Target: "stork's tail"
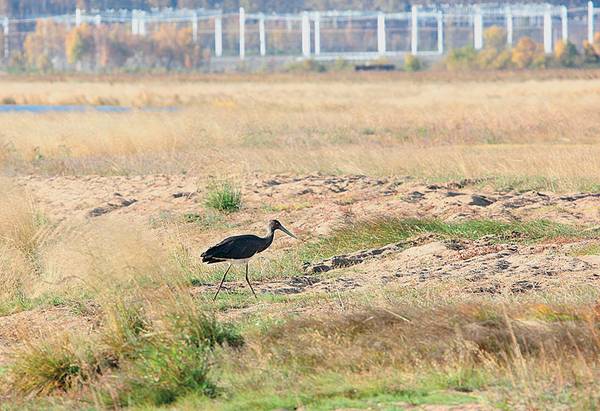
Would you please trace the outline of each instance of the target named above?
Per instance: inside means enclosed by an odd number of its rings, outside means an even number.
[[[217,259],[210,254],[209,253],[210,250],[207,250],[201,254],[202,260],[202,262],[209,264],[221,262],[221,260]]]

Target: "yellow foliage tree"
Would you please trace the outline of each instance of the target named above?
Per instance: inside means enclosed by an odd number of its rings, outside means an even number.
[[[98,40],[96,47],[98,54],[98,63],[100,67],[120,67],[134,54],[134,50],[140,49],[136,43],[137,38],[133,36],[128,28],[118,25],[113,25],[107,26],[103,25],[98,28]]]
[[[182,67],[191,68],[197,65],[202,57],[201,49],[193,40],[191,28],[188,27],[179,29],[175,24],[163,24],[153,33],[152,38],[154,46],[154,51],[160,63],[160,65],[168,69],[175,67]]]
[[[600,32],[597,32],[594,34],[592,48],[593,48],[596,55],[600,56]]]
[[[511,59],[512,63],[518,68],[526,68],[532,65],[532,64],[540,54],[538,44],[533,41],[530,37],[522,37],[519,41],[514,49],[513,48]]]
[[[64,58],[64,52],[63,45],[65,40],[66,32],[64,25],[50,20],[38,20],[36,24],[35,30],[27,35],[25,39],[23,48],[25,61],[29,67],[33,67],[42,70],[46,70],[52,67],[51,59],[55,58]]]
[[[595,33],[593,43],[591,43],[586,40],[583,41],[583,61],[586,63],[597,63],[600,59],[600,33]]]
[[[506,34],[505,30],[497,26],[493,26],[485,30],[484,35],[484,49],[477,54],[477,66],[482,69],[503,69],[508,67],[510,62],[510,58],[507,58],[507,50],[505,49],[506,41]]]
[[[89,24],[83,24],[80,26],[75,28],[68,33],[65,39],[65,48],[67,60],[70,64],[78,63],[87,58],[89,59],[94,56],[95,48],[95,42],[93,30]]]
[[[595,50],[594,45],[585,40],[583,43],[583,50],[584,62],[587,63],[597,63],[598,61],[598,56]]]
[[[554,56],[557,62],[566,67],[574,67],[577,63],[577,59],[578,53],[576,48],[574,44],[568,41],[565,42],[560,39],[556,44],[554,54]]]
[[[505,48],[506,42],[506,31],[502,28],[498,26],[492,26],[485,30],[484,35],[484,42],[485,48],[498,50],[499,51]]]

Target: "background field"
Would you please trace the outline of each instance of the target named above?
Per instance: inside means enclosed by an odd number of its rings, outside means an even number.
[[[192,172],[200,175],[292,172],[361,173],[372,175],[408,175],[429,179],[467,178],[492,176],[506,181],[529,179],[535,188],[567,190],[589,188],[600,167],[595,139],[600,120],[595,108],[599,100],[600,80],[586,78],[537,81],[515,78],[498,81],[464,81],[422,80],[414,83],[410,77],[372,76],[345,79],[283,76],[266,80],[218,77],[210,81],[157,80],[98,82],[74,81],[44,82],[10,81],[2,84],[0,98],[28,104],[113,104],[136,107],[179,106],[178,112],[140,112],[112,115],[98,113],[42,115],[4,115],[0,142],[5,148],[1,161],[9,170],[50,174],[90,174],[115,175]]]
[[[442,74],[217,76],[207,77],[1,79],[0,101],[21,104],[126,106],[130,112],[0,113],[0,166],[2,170],[0,210],[0,368],[2,409],[76,408],[271,409],[403,408],[424,407],[487,409],[595,408],[599,400],[600,309],[597,302],[600,267],[600,148],[598,144],[600,80],[596,71],[546,71],[537,78],[528,73],[479,73],[471,77]],[[259,298],[254,301],[237,268],[215,304],[210,300],[225,267],[202,266],[199,253],[228,234],[262,231],[271,218],[277,218],[303,241],[282,237],[249,267]]]

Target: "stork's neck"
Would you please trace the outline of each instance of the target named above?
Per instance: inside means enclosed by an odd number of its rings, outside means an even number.
[[[264,237],[262,237],[263,243],[264,242],[259,252],[261,252],[268,248],[272,243],[274,238],[274,230],[270,228],[268,228],[268,231],[266,236]]]
[[[262,237],[266,240],[269,240],[270,243],[273,240],[274,236],[275,229],[268,227],[267,230],[267,235],[264,237]]]

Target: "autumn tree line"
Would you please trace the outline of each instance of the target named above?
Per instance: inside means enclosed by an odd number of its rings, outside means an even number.
[[[147,36],[133,36],[129,25],[123,24],[99,25],[82,24],[77,27],[69,27],[64,24],[48,20],[39,20],[36,24],[35,30],[26,35],[22,50],[12,50],[6,65],[11,68],[26,71],[85,70],[85,71],[122,68],[127,64],[133,67],[175,69],[183,68],[188,69],[196,68],[203,62],[210,60],[210,50],[192,39],[192,31],[190,27],[179,27],[174,24],[162,24]],[[2,44],[2,36],[0,32],[0,44]]]
[[[146,35],[133,35],[130,23],[91,24],[87,23],[74,26],[50,19],[38,19],[31,31],[22,38],[19,46],[12,42],[7,59],[3,53],[5,45],[3,33],[0,29],[0,67],[14,71],[29,72],[78,71],[94,72],[154,70],[185,71],[208,68],[213,59],[214,47],[214,21],[208,20],[199,21],[198,34],[195,40],[190,22],[146,24]],[[281,55],[300,54],[301,39],[299,22],[292,28],[284,21],[269,22],[268,41],[268,55]],[[374,30],[358,30],[350,24],[335,30],[335,36],[323,41],[323,47],[335,47],[339,44],[356,45],[360,41],[376,44],[376,34]],[[222,42],[224,55],[237,56],[239,44],[238,18],[223,18]],[[258,33],[249,26],[246,35],[247,52],[248,56],[258,53]]]
[[[467,46],[450,50],[441,65],[448,70],[494,70],[517,69],[541,69],[555,67],[578,67],[596,65],[600,63],[600,33],[596,33],[593,42],[584,41],[580,51],[573,42],[560,40],[556,43],[552,54],[545,53],[543,45],[526,36],[520,38],[514,46],[506,47],[506,32],[502,27],[492,26],[484,31],[484,47],[480,50],[476,50],[471,46]]]
[[[212,35],[200,35],[194,40],[191,24],[163,23],[153,25],[145,36],[133,35],[130,24],[82,24],[76,27],[48,19],[40,19],[35,24],[35,29],[25,36],[22,47],[11,49],[8,58],[0,59],[5,69],[30,72],[77,71],[99,72],[151,70],[193,70],[209,68],[213,55],[214,39]],[[502,27],[493,26],[484,31],[484,47],[479,51],[470,46],[450,49],[445,57],[433,66],[450,70],[492,70],[561,67],[575,67],[600,64],[600,33],[596,34],[593,42],[584,42],[580,50],[572,43],[559,41],[555,46],[553,55],[545,53],[542,45],[527,37],[521,37],[514,46],[506,47],[506,33]],[[323,47],[338,47],[342,44],[363,47],[367,44],[376,45],[376,34],[373,28],[369,30],[356,29],[349,24],[335,29],[336,37],[328,35]],[[273,26],[268,37],[269,55],[295,53],[290,48],[291,44],[299,45],[299,32],[287,30],[284,21],[279,28]],[[223,50],[237,52],[238,34],[234,27],[238,24],[236,19],[223,19]],[[329,66],[310,61],[297,67],[306,70],[344,69],[352,66],[338,62]],[[419,70],[425,68],[425,64],[414,57],[409,57],[405,66],[407,70]],[[391,49],[399,49],[399,42],[406,39],[406,33],[396,33],[388,38]],[[212,23],[205,22],[204,33],[213,31]],[[0,51],[4,42],[2,30],[0,32]],[[248,32],[248,47],[252,42],[252,38]]]

